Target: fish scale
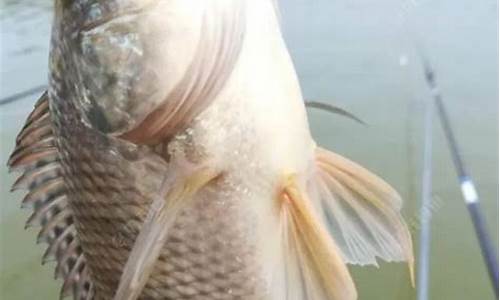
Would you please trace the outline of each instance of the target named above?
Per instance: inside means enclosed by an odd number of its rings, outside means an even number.
[[[96,295],[105,299],[112,298],[119,280],[123,266],[138,233],[153,194],[159,189],[159,180],[163,175],[161,169],[147,168],[147,176],[141,177],[130,161],[115,155],[104,155],[108,153],[120,153],[124,145],[114,146],[122,142],[109,139],[103,142],[93,142],[104,138],[82,124],[76,110],[71,107],[71,102],[63,101],[52,104],[54,115],[64,115],[56,129],[59,134],[59,146],[66,155],[62,161],[65,172],[65,179],[68,183],[72,209],[87,263],[90,267],[92,277],[96,283]],[[206,196],[198,200],[189,208],[179,216],[152,275],[140,299],[153,299],[157,297],[171,299],[182,299],[187,296],[211,299],[217,299],[231,290],[234,297],[250,296],[256,294],[256,284],[251,278],[256,276],[247,266],[256,265],[244,263],[253,256],[252,245],[237,241],[248,239],[248,234],[242,229],[246,226],[240,224],[237,212],[240,208],[236,200],[230,205],[231,199],[211,201],[209,190]],[[145,155],[145,148],[138,148],[137,156],[156,155],[149,150]],[[219,200],[218,194],[225,191],[216,191],[211,198]],[[155,175],[157,187],[153,186],[151,182]],[[192,281],[182,280],[190,277],[196,279]],[[77,127],[82,132],[74,132]],[[117,232],[121,233],[117,241]],[[127,153],[129,157],[134,155]],[[225,241],[231,241],[230,245]]]
[[[103,143],[92,142],[104,138],[83,125],[68,102],[52,104],[54,115],[65,115],[56,130],[59,134],[59,146],[65,154],[62,162],[65,180],[68,184],[71,205],[85,257],[95,284],[97,299],[110,299],[114,295],[122,270],[145,216],[145,207],[149,206],[154,193],[158,188],[151,187],[152,178],[157,177],[156,184],[162,176],[161,169],[147,168],[148,176],[141,178],[130,161],[115,155],[102,155],[106,153],[120,153],[122,147],[113,144],[121,142],[110,139]],[[140,299],[205,299],[235,299],[256,295],[256,281],[251,279],[256,276],[248,266],[254,265],[245,262],[253,257],[252,244],[237,241],[249,239],[237,213],[241,208],[234,199],[220,200],[217,193],[225,193],[220,191],[208,192],[179,216],[152,275]],[[142,148],[137,156],[156,155]],[[80,132],[75,132],[75,124],[79,124]],[[221,295],[234,295],[229,298]],[[103,145],[109,145],[107,149]]]
[[[351,300],[356,298],[356,290],[346,264],[377,264],[377,257],[389,261],[408,261],[411,271],[413,267],[411,236],[400,214],[401,200],[397,192],[378,177],[344,157],[318,147],[311,136],[298,80],[281,34],[275,2],[270,0],[176,0],[144,2],[140,0],[56,0],[50,59],[49,90],[41,98],[18,136],[15,149],[8,163],[11,169],[24,172],[13,187],[30,189],[22,204],[35,210],[28,224],[42,226],[37,240],[49,243],[43,260],[56,259],[56,277],[64,280],[61,297],[72,295],[74,299],[136,300],[143,299]]]

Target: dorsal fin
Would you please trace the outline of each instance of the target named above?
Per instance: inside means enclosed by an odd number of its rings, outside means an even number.
[[[60,294],[61,299],[72,294],[73,299],[83,300],[93,298],[94,293],[92,284],[73,221],[73,216],[68,204],[68,200],[57,149],[55,145],[50,114],[48,96],[45,92],[35,106],[16,140],[16,146],[8,161],[9,170],[21,171],[22,175],[17,179],[12,188],[14,190],[23,188],[29,190],[23,201],[23,207],[33,207],[33,213],[27,222],[26,226],[42,226],[37,240],[49,243],[49,245],[43,257],[43,263],[55,258],[57,263],[55,277],[64,279],[64,283]]]

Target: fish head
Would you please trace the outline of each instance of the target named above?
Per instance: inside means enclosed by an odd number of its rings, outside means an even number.
[[[80,111],[86,124],[106,134],[118,136],[135,128],[153,111],[166,100],[176,85],[181,81],[195,54],[201,33],[203,8],[203,0],[56,0],[56,8],[51,56],[60,63],[50,64],[65,82],[71,100]],[[57,68],[52,65],[62,65]]]

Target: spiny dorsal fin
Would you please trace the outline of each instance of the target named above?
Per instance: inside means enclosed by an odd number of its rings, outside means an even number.
[[[94,295],[93,287],[73,222],[73,216],[68,204],[68,200],[57,149],[55,144],[50,115],[49,103],[47,93],[44,93],[29,116],[16,141],[16,146],[8,162],[9,169],[23,172],[11,189],[16,190],[21,188],[30,190],[23,200],[23,207],[32,207],[34,211],[27,222],[26,226],[42,226],[38,238],[39,242],[47,242],[49,245],[42,259],[43,264],[53,258],[57,261],[55,278],[63,278],[64,282],[60,296],[63,298],[72,294],[74,299],[83,300],[92,299]]]
[[[411,235],[400,213],[402,202],[398,193],[389,185],[377,176],[362,167],[335,153],[319,148],[316,153],[317,176],[311,187],[315,195],[316,205],[321,208],[329,228],[347,263],[361,265],[377,265],[377,257],[389,262],[408,262],[412,282],[413,284],[413,266],[414,262]]]

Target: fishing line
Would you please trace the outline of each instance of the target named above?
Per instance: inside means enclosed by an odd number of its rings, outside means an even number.
[[[0,106],[5,105],[21,100],[34,94],[40,93],[46,90],[48,86],[44,85],[39,85],[24,91],[8,96],[4,98],[0,99]]]
[[[367,125],[365,122],[353,114],[342,108],[326,103],[318,101],[305,101],[306,107],[313,108],[321,110],[335,114],[341,115],[351,119],[363,125]],[[0,99],[0,106],[5,105],[21,100],[34,94],[42,92],[47,89],[47,85],[39,85],[24,91],[19,92],[10,96]]]
[[[305,103],[306,107],[311,108],[313,108],[325,111],[331,113],[340,115],[346,117],[359,123],[366,126],[367,124],[362,120],[353,114],[344,109],[341,108],[328,103],[317,101],[310,101],[306,100]]]

